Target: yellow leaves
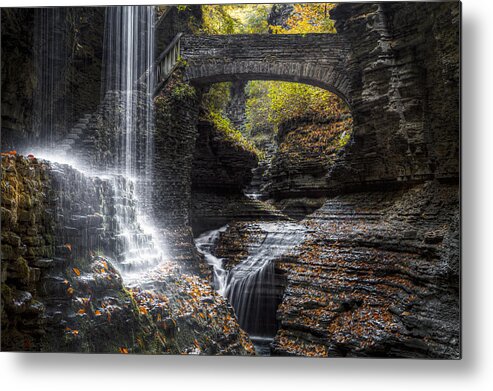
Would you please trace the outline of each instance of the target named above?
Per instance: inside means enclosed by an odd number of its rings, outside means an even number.
[[[334,3],[305,3],[303,4],[294,4],[294,12],[289,17],[286,22],[287,27],[285,28],[281,26],[270,26],[271,30],[274,34],[295,34],[318,33],[336,33],[334,23],[330,18],[329,11],[334,7]]]
[[[128,349],[125,347],[120,347],[119,350],[120,353],[123,354],[128,354]]]
[[[74,291],[75,290],[71,287],[69,287],[68,289],[67,287],[67,292],[69,295],[73,295]]]
[[[247,116],[246,126],[247,132],[255,128],[272,128],[276,131],[281,124],[286,121],[297,118],[304,118],[323,119],[325,123],[328,118],[340,119],[342,115],[350,114],[349,109],[345,103],[336,95],[326,90],[304,84],[272,81],[250,81],[247,87],[246,118]],[[324,143],[321,139],[319,143]]]
[[[81,274],[80,270],[78,268],[74,267],[73,266],[72,271],[78,276],[82,275]]]

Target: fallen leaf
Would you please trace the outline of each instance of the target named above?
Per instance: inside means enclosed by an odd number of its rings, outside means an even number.
[[[75,267],[72,269],[74,273],[78,276],[82,275],[81,274],[80,270],[77,268]]]
[[[144,306],[140,306],[139,309],[139,311],[140,313],[145,315],[146,313],[147,315],[147,310]]]

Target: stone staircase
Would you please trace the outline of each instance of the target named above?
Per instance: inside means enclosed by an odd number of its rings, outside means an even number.
[[[74,157],[86,161],[89,156],[89,152],[92,147],[94,147],[94,140],[90,137],[88,135],[89,124],[94,114],[84,114],[72,128],[64,139],[55,147],[55,151],[62,156],[67,157]]]

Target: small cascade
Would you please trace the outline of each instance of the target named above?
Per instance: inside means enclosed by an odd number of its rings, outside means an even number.
[[[207,263],[213,267],[213,285],[215,290],[219,293],[224,296],[224,293],[226,285],[227,272],[223,266],[223,259],[218,258],[213,255],[214,248],[221,234],[227,230],[228,226],[227,224],[219,229],[206,232],[199,237],[195,239],[195,243],[199,251],[205,258]]]
[[[227,226],[205,233],[196,239],[196,245],[207,261],[214,269],[214,283],[218,292],[228,298],[235,311],[242,328],[249,333],[252,338],[257,338],[265,343],[265,338],[273,337],[277,329],[276,320],[276,311],[279,304],[282,289],[279,285],[275,270],[275,260],[301,243],[305,239],[306,228],[299,224],[283,222],[275,222],[271,223],[259,223],[254,225],[260,229],[261,238],[248,245],[248,256],[230,270],[225,270],[222,259],[218,258],[213,255],[214,248],[221,234],[226,231]]]
[[[123,176],[118,175],[110,177],[110,182],[114,190],[113,197],[114,229],[117,234],[115,238],[116,245],[115,252],[115,256],[117,260],[117,266],[126,277],[132,276],[150,269],[156,266],[165,259],[164,249],[164,245],[157,240],[159,236],[153,226],[147,223],[144,217],[138,211],[138,201],[136,198],[134,190],[134,183]]]

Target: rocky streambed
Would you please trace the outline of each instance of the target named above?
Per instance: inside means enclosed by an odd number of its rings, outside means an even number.
[[[297,224],[287,222],[261,223],[257,221],[233,223],[213,234],[215,240],[207,242],[210,232],[198,239],[199,245],[223,270],[222,293],[229,298],[245,330],[250,331],[255,344],[255,323],[269,324],[272,341],[263,339],[256,344],[262,354],[316,356],[362,356],[444,358],[458,358],[460,349],[459,308],[459,233],[458,186],[429,182],[403,191],[362,193],[329,198],[320,209]],[[245,294],[239,298],[225,288],[235,280],[235,271]],[[272,232],[282,232],[287,241],[276,239]],[[255,269],[253,260],[260,254],[263,260]],[[269,264],[270,273],[262,274],[262,265]]]

